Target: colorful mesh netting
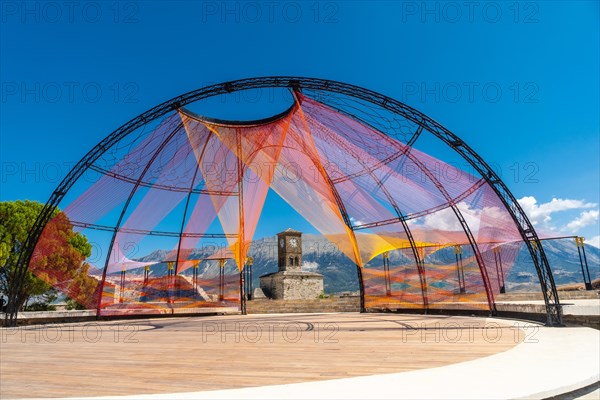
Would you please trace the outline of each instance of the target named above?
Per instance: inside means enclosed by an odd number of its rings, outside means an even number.
[[[416,132],[418,127],[388,117],[389,127],[380,125],[385,116],[341,107],[334,101],[319,101],[307,94],[295,93],[295,105],[282,117],[258,124],[225,123],[204,118],[182,108],[153,126],[148,126],[120,141],[89,169],[97,174],[74,191],[64,210],[45,227],[29,267],[32,271],[80,303],[105,315],[240,305],[240,276],[269,190],[274,191],[362,270],[366,307],[421,308],[489,308],[494,295],[500,291],[521,247],[519,232],[500,199],[484,179],[461,170],[451,176],[437,172],[457,168],[416,148],[400,137],[408,131]],[[51,265],[52,248],[67,239],[57,238],[55,225],[69,223],[98,246],[97,256],[83,264],[89,279],[81,282]],[[476,243],[470,242],[464,223],[470,228]]]

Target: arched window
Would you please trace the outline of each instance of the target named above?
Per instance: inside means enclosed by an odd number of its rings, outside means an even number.
[[[298,266],[299,264],[299,257],[296,256],[295,259],[295,265]]]
[[[294,262],[293,257],[289,257],[289,265],[292,266],[294,265]]]

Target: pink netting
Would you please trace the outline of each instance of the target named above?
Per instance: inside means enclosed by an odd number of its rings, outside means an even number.
[[[519,251],[521,235],[495,192],[485,181],[403,143],[367,122],[296,92],[296,103],[285,116],[264,123],[248,125],[214,122],[183,109],[168,116],[158,126],[113,153],[107,148],[104,158],[111,167],[92,166],[102,177],[80,193],[44,230],[29,268],[36,274],[88,308],[97,308],[101,314],[158,312],[205,307],[240,306],[240,271],[244,267],[269,190],[274,191],[363,271],[366,307],[382,308],[463,307],[488,309],[488,300],[502,288]],[[93,265],[73,255],[70,264],[80,264],[78,273],[52,268],[52,249],[70,240],[57,233],[56,225],[91,232],[94,228],[111,234],[102,246],[106,253]],[[470,243],[458,216],[463,216],[476,242]],[[214,249],[198,248],[208,239],[220,241]],[[481,253],[481,263],[475,258],[475,248]],[[136,255],[126,250],[136,248]],[[486,293],[486,279],[491,291]]]

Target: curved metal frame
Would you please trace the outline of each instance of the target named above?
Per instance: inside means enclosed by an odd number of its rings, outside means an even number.
[[[339,211],[345,224],[349,230],[349,235],[355,254],[357,272],[357,276],[359,284],[360,298],[360,312],[366,312],[364,297],[364,282],[362,268],[362,263],[360,255],[358,251],[358,245],[355,233],[349,215],[336,187],[331,178],[323,166],[322,162],[319,157],[317,148],[310,133],[311,140],[310,141],[317,154],[315,158],[309,156],[312,160],[314,164],[321,173],[322,177],[326,180],[328,186],[331,191]],[[293,88],[294,92],[295,103],[299,105],[299,100],[295,93],[300,88]],[[302,118],[305,124],[307,124],[306,119],[303,114]]]
[[[115,226],[111,240],[108,248],[107,255],[100,285],[100,293],[98,294],[97,307],[97,315],[100,315],[103,290],[105,284],[107,272],[113,250],[113,248],[126,212],[137,190],[140,186],[140,183],[160,153],[177,133],[183,125],[182,123],[178,123],[176,127],[172,131],[162,142],[155,151],[138,178],[136,183],[129,194]]]
[[[399,149],[398,153],[415,163],[418,167],[436,187],[442,195],[458,220],[469,242],[469,244],[473,252],[481,274],[486,293],[488,305],[493,316],[496,314],[496,309],[492,289],[483,258],[480,253],[478,245],[461,211],[457,206],[457,201],[451,197],[443,185],[431,171],[428,167],[421,162],[418,158],[411,154],[410,150],[412,147],[407,146],[403,149]],[[414,252],[421,281],[422,290],[424,301],[424,305],[427,309],[428,304],[426,298],[425,276],[424,265],[419,263],[418,252],[414,243],[414,240],[406,222],[406,217],[398,214],[398,220],[401,221],[410,241]],[[376,128],[367,122],[359,118],[346,113],[344,111],[334,108],[338,111],[343,113],[376,130]],[[412,137],[410,141],[412,146],[418,137],[417,131]],[[383,179],[378,184],[380,189],[386,192]],[[397,146],[394,142],[390,140],[390,146]],[[392,200],[392,206],[396,202]],[[372,171],[367,172],[372,174]]]
[[[412,232],[409,227],[405,216],[396,202],[383,183],[354,151],[353,149],[345,145],[338,140],[334,139],[339,146],[343,146],[345,151],[353,155],[359,164],[366,170],[368,174],[382,191],[387,200],[389,201],[397,216],[396,222],[399,220],[407,236],[412,251],[419,276],[424,310],[426,313],[429,307],[428,302],[426,279],[424,265],[424,261],[420,256]],[[361,310],[364,310],[364,303],[362,299],[365,293],[361,293]],[[353,232],[356,228],[352,223],[349,227]],[[418,138],[419,132],[416,132],[413,136]],[[409,146],[403,152],[404,154],[408,152]],[[334,181],[330,179],[331,185],[335,185]],[[362,269],[358,271],[362,276]]]
[[[106,137],[95,146],[82,158],[57,187],[38,216],[22,248],[11,278],[12,283],[9,293],[9,302],[5,320],[7,327],[16,325],[18,295],[33,252],[45,226],[50,220],[52,214],[68,191],[87,169],[109,148],[127,135],[146,124],[188,104],[208,97],[242,90],[275,87],[281,88],[322,90],[343,94],[375,104],[400,115],[427,130],[453,149],[475,169],[493,189],[501,200],[514,221],[531,256],[538,275],[546,307],[548,325],[562,325],[561,307],[552,273],[545,253],[533,226],[514,196],[500,178],[484,160],[460,138],[434,120],[408,105],[373,91],[352,85],[324,79],[295,77],[259,77],[238,80],[213,85],[198,89],[176,97],[160,104],[129,121]]]

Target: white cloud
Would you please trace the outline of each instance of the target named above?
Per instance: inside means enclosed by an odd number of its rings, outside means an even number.
[[[355,219],[354,217],[350,216],[350,221],[354,226],[363,225],[364,223],[363,221]]]
[[[598,220],[600,213],[598,210],[587,210],[589,211],[584,211],[580,213],[579,217],[574,220],[570,222],[566,225],[566,229],[575,233],[576,233],[582,228],[593,224]]]
[[[457,231],[462,229],[459,222],[453,212],[451,208],[447,208],[424,217],[423,226],[428,228],[444,230],[451,231]]]
[[[518,200],[530,220],[538,228],[538,233],[542,232],[548,235],[554,235],[567,232],[579,234],[581,229],[599,222],[600,213],[597,208],[598,204],[582,200],[554,198],[550,201],[545,203],[539,203],[534,196],[526,196]],[[496,207],[472,208],[467,202],[459,202],[458,207],[474,235],[478,232],[482,215],[486,216],[486,227],[495,221],[502,222],[507,216],[503,210]],[[460,223],[451,208],[447,208],[426,216],[419,225],[428,228],[452,231],[463,231]],[[567,221],[564,215],[557,219],[562,222],[560,228],[554,226],[552,218],[555,214],[580,209],[591,209],[595,209],[581,211],[578,216],[571,220],[568,219],[571,214],[566,213]]]
[[[589,239],[587,239],[586,238],[585,243],[591,245],[595,247],[600,248],[600,234]]]
[[[316,262],[307,261],[303,261],[302,266],[302,270],[307,271],[311,271],[313,272],[317,270],[319,266],[320,265]]]
[[[423,223],[424,227],[449,231],[462,231],[463,229],[452,208],[448,207],[440,211],[425,216]],[[465,202],[459,202],[457,206],[472,232],[476,232],[479,228],[481,210],[471,209],[469,204]]]
[[[532,196],[526,196],[517,200],[529,218],[531,222],[535,225],[541,226],[547,229],[553,229],[550,225],[552,218],[552,214],[565,211],[577,209],[596,208],[597,204],[574,199],[561,199],[553,198],[550,202],[538,204],[537,199]],[[583,222],[587,222],[590,216],[586,216]],[[571,224],[577,220],[568,223]],[[582,214],[578,219],[582,217],[583,213]]]

